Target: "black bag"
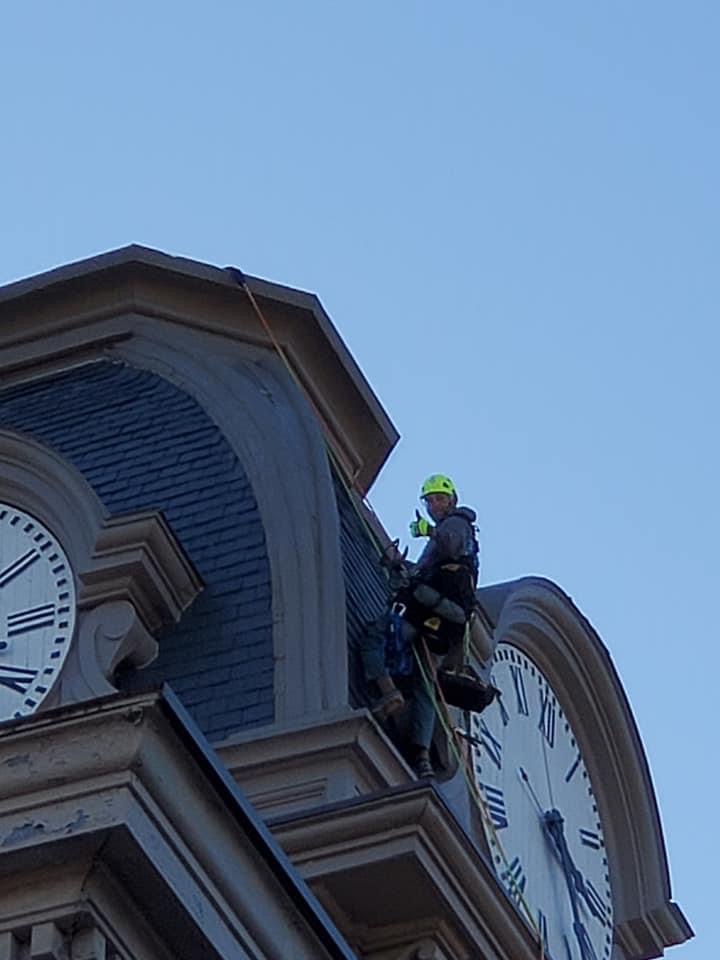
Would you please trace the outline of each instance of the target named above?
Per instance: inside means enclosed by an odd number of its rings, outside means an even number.
[[[496,688],[490,684],[485,683],[471,668],[466,668],[461,674],[440,669],[437,674],[438,683],[447,704],[477,713],[481,712],[492,703],[498,692]]]

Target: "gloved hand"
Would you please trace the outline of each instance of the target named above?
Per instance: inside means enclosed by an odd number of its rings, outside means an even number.
[[[434,530],[434,526],[427,520],[420,515],[419,511],[415,510],[415,520],[409,524],[409,528],[411,536],[416,538],[421,537],[427,537],[431,536]]]

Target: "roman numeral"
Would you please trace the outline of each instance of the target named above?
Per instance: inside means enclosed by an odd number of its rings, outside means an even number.
[[[538,913],[538,918],[537,923],[539,938],[540,941],[543,945],[545,953],[548,949],[548,935],[547,918],[539,908]]]
[[[499,770],[502,764],[502,745],[493,735],[488,728],[484,720],[480,720],[480,740],[481,744],[485,749],[489,757]]]
[[[31,548],[28,552],[11,563],[0,572],[0,587],[4,587],[8,583],[34,563],[40,556],[39,550]]]
[[[481,785],[485,794],[487,808],[494,826],[497,831],[508,826],[508,822],[503,791],[499,788],[483,783]]]
[[[538,728],[548,743],[550,747],[554,747],[556,712],[556,706],[547,690],[544,694],[542,690],[540,694],[541,700],[541,714]]]
[[[518,904],[525,893],[526,879],[523,868],[520,862],[519,857],[515,857],[502,873],[501,876],[507,887],[511,897]]]
[[[593,849],[600,849],[602,845],[602,842],[599,835],[595,832],[586,829],[580,828],[579,831],[581,843]]]
[[[605,900],[599,893],[590,880],[585,880],[585,896],[591,911],[604,927],[607,923],[607,904]]]
[[[496,699],[500,712],[502,721],[504,727],[508,725],[509,721],[509,715],[506,708],[505,708],[502,696],[502,693],[499,693]],[[491,676],[490,680],[493,685],[497,687],[497,684],[494,683],[494,678]]]
[[[575,760],[569,769],[565,777],[565,782],[569,782],[574,775],[578,768],[581,758],[579,751]]]
[[[510,670],[514,685],[517,699],[517,707],[518,713],[525,716],[529,715],[528,705],[521,668],[515,665],[510,665]]]
[[[580,946],[582,960],[598,960],[596,952],[593,946],[586,929],[582,923],[575,924],[575,929],[576,937]]]
[[[5,665],[0,667],[0,685],[21,694],[26,694],[36,676],[39,671],[31,669],[9,666]]]
[[[55,603],[50,603],[8,615],[7,620],[7,633],[8,637],[14,636],[53,625],[55,618]]]

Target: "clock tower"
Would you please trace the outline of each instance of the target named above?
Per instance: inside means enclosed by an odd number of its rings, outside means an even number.
[[[364,500],[399,435],[315,295],[134,245],[0,288],[0,960],[317,960],[646,960],[693,935],[672,894],[656,797],[639,733],[608,650],[577,607],[557,585],[538,577],[480,588],[483,616],[472,665],[500,691],[497,700],[477,717],[438,703],[434,781],[418,780],[402,757],[402,722],[379,725],[369,710],[357,652],[364,630],[387,606],[387,580],[379,555],[390,538]]]

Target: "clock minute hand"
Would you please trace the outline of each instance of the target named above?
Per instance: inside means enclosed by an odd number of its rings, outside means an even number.
[[[584,892],[584,882],[582,876],[575,866],[569,851],[563,828],[563,819],[558,810],[552,809],[544,814],[543,818],[546,829],[553,841],[559,854],[569,893],[573,917],[573,929],[579,944],[582,960],[598,960],[586,929],[580,918],[578,907],[578,892]]]
[[[560,857],[562,864],[567,866],[573,878],[576,890],[583,896],[591,913],[597,918],[604,922],[604,916],[598,909],[591,899],[582,875],[575,865],[569,852],[562,827],[563,820],[558,811],[543,811],[540,802],[527,774],[523,767],[518,767],[518,776],[525,786],[548,832],[552,837],[557,853]],[[564,852],[560,849],[564,846]]]
[[[573,862],[568,849],[563,827],[564,820],[558,810],[554,809],[545,812],[543,816],[544,825],[556,848],[564,871],[569,890],[574,913],[577,905],[578,882],[577,877],[578,872]]]
[[[562,817],[557,809],[545,813],[543,817],[546,827],[554,842],[561,861],[572,877],[577,891],[583,898],[590,913],[605,926],[606,917],[593,901],[588,890],[582,874],[575,865],[568,848],[564,834]]]

